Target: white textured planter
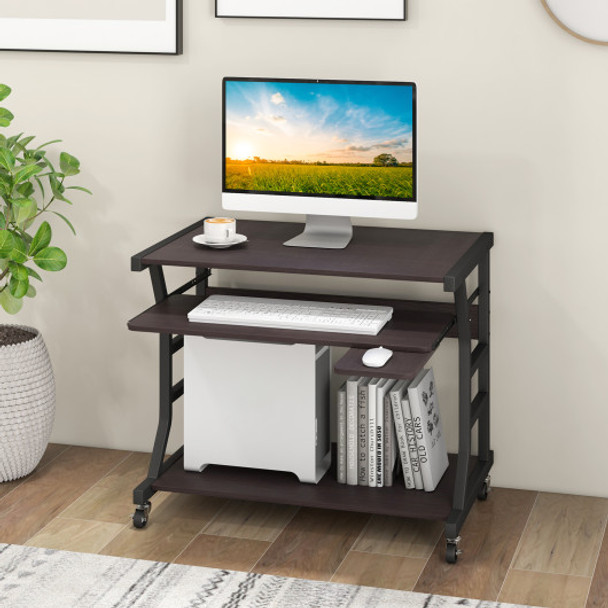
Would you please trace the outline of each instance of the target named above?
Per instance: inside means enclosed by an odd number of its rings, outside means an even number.
[[[28,341],[12,345],[0,346],[0,482],[18,479],[32,472],[43,456],[51,434],[55,411],[55,385],[51,362],[40,332],[34,328],[15,325],[15,327],[33,332],[36,336]]]

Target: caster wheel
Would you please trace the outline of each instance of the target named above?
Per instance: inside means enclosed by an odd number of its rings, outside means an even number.
[[[142,528],[146,526],[147,522],[147,518],[146,514],[142,511],[136,510],[132,516],[134,528]]]
[[[484,501],[487,500],[489,493],[491,490],[490,481],[490,477],[488,476],[484,482],[478,493],[477,497],[480,501]]]
[[[446,559],[447,563],[451,564],[455,564],[457,561],[459,552],[455,544],[448,543],[446,549]]]
[[[459,535],[456,539],[448,539],[446,545],[446,562],[450,564],[456,564],[458,557],[463,551],[459,548],[459,544],[461,539]]]
[[[138,505],[132,516],[133,524],[135,528],[143,528],[147,525],[149,513],[151,509],[151,502],[147,502],[143,505]]]

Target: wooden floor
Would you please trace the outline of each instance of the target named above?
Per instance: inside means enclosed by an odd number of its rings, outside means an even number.
[[[36,472],[23,480],[0,484],[0,542],[20,544],[273,574],[559,608],[608,608],[608,541],[606,534],[608,499],[494,488],[486,502],[476,502],[461,533],[463,553],[455,566],[444,563],[444,541],[441,523],[233,501],[174,494],[156,494],[152,500],[153,507],[148,527],[138,530],[131,527],[132,490],[146,475],[148,455],[123,451],[51,445]]]

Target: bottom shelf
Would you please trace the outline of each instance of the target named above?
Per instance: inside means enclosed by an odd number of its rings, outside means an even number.
[[[194,494],[224,498],[360,512],[394,516],[439,520],[446,520],[452,509],[452,500],[456,467],[456,455],[449,454],[450,465],[435,492],[426,492],[419,490],[406,490],[400,475],[393,486],[382,488],[371,488],[341,484],[336,481],[333,466],[318,484],[300,483],[294,474],[281,472],[213,465],[208,465],[202,473],[183,470],[183,458],[178,459],[152,486],[154,490]],[[478,467],[477,458],[471,457],[470,468],[472,472]]]

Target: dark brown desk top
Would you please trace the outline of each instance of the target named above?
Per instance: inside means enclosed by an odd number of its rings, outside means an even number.
[[[419,281],[444,283],[447,289],[450,277],[456,277],[470,262],[470,258],[479,258],[483,251],[492,247],[493,239],[492,233],[483,233],[355,226],[352,242],[344,249],[337,250],[285,247],[282,243],[301,232],[304,224],[264,221],[238,220],[237,230],[248,237],[248,242],[232,248],[218,250],[196,245],[191,238],[203,232],[202,224],[165,244],[133,257],[140,266],[167,265],[222,269],[233,269],[353,277]]]

